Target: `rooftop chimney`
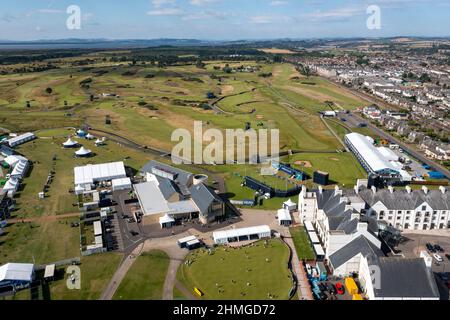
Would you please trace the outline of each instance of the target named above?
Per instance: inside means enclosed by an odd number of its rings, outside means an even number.
[[[335,195],[338,195],[340,192],[339,186],[336,185],[335,188]]]
[[[447,193],[446,192],[446,188],[444,186],[440,186],[439,189],[442,193],[443,194]]]
[[[393,186],[388,186],[388,189],[391,194],[395,193],[394,192],[394,190]]]
[[[428,194],[428,188],[426,186],[422,186],[422,189],[425,194]]]
[[[374,186],[372,186],[371,189],[374,194],[376,194],[377,190],[378,189]]]
[[[406,190],[408,194],[410,194],[412,190],[410,186],[406,186]]]

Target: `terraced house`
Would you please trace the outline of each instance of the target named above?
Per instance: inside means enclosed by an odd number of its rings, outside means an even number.
[[[379,190],[373,187],[372,189],[364,189],[359,191],[359,196],[366,202],[368,207],[367,212],[368,215],[378,220],[382,220],[395,227],[401,229],[421,230],[444,229],[450,227],[450,193],[445,187],[441,187],[437,190],[430,190],[424,186],[421,190],[412,190],[409,186],[402,190],[396,190],[391,187],[387,189]]]

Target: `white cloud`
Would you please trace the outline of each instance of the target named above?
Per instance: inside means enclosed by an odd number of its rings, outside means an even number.
[[[281,6],[285,5],[289,3],[288,1],[276,0],[273,1],[269,4],[272,6]]]
[[[65,12],[62,10],[56,9],[52,9],[46,8],[48,9],[40,9],[36,10],[40,13],[49,14],[59,14]]]
[[[190,2],[191,4],[196,6],[200,6],[210,3],[216,2],[219,0],[190,0]]]
[[[175,0],[152,0],[151,2],[154,7],[156,8],[160,8],[168,4],[174,4],[175,2]]]
[[[183,14],[183,12],[181,9],[177,8],[160,8],[162,9],[152,10],[147,12],[147,15],[152,16],[178,16]]]

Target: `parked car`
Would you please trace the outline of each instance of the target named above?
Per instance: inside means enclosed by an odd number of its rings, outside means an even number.
[[[345,293],[345,289],[342,283],[336,283],[335,286],[337,293],[337,294],[342,295]]]
[[[438,252],[444,252],[444,250],[439,244],[435,244],[434,247],[434,249]]]
[[[434,245],[430,244],[432,243],[427,243],[426,246],[427,250],[431,252],[431,253],[435,253],[436,251]]]
[[[327,291],[328,288],[327,287],[324,283],[320,282],[319,284],[318,282],[319,289],[323,292]]]
[[[328,283],[327,286],[328,291],[332,294],[336,294],[336,290],[335,286],[331,283]]]
[[[433,255],[436,260],[436,261],[441,262],[443,262],[443,258],[438,254],[436,253]]]
[[[130,232],[130,233],[133,237],[139,235],[139,233],[133,230],[131,231]]]
[[[450,254],[447,254],[445,255],[448,260],[450,260]]]
[[[305,266],[307,274],[310,275],[311,275],[312,272],[311,267],[309,264],[306,264]]]

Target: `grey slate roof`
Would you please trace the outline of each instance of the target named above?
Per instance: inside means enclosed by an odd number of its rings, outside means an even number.
[[[177,174],[177,176],[175,180],[178,184],[185,185],[188,183],[193,174],[183,170],[168,165],[157,161],[152,160],[145,164],[141,170],[141,172],[146,173],[146,172],[151,173],[152,173],[152,168],[155,167],[161,168],[166,170]]]
[[[205,185],[201,183],[202,184],[195,185],[190,188],[191,195],[192,199],[203,215],[205,215],[208,211],[209,206],[215,201],[220,202],[218,203],[223,203],[223,200],[211,189]]]
[[[381,272],[380,285],[380,289],[374,289],[375,297],[394,298],[439,298],[439,293],[434,276],[431,270],[427,268],[423,259],[421,258],[414,258],[410,259],[397,257],[383,257],[378,259],[378,264]]]
[[[396,190],[392,193],[386,189],[379,190],[374,194],[372,190],[366,189],[361,189],[359,194],[363,200],[371,206],[375,204],[379,201],[383,203],[389,210],[413,210],[417,208],[425,202],[429,204],[434,210],[450,210],[450,192],[448,189],[444,194],[439,190],[429,190],[426,195],[422,190],[415,190],[409,193],[405,190]]]
[[[159,183],[159,188],[161,192],[166,200],[170,199],[174,194],[179,193],[180,193],[180,191],[177,185],[168,179],[156,177]]]
[[[380,257],[384,256],[383,252],[363,236],[359,236],[337,251],[330,255],[329,260],[334,269],[339,267],[360,253],[365,257],[375,256],[376,257]]]
[[[329,226],[330,230],[335,231],[342,231],[347,234],[350,234],[356,231],[358,220],[356,219],[351,219],[353,211],[348,209],[346,211],[346,203],[341,201],[342,195],[336,194],[334,190],[323,190],[321,194],[318,190],[316,193],[317,197],[318,208],[323,210],[328,219]]]
[[[145,164],[141,169],[141,173],[152,173],[152,168],[156,167],[157,168],[165,170],[176,174],[176,179],[175,177],[174,183],[168,179],[164,178],[158,176],[157,178],[160,183],[165,180],[172,182],[172,187],[174,187],[176,192],[180,193],[184,196],[189,196],[188,184],[192,178],[193,174],[188,172],[168,165],[157,161],[152,160]],[[171,186],[167,185],[167,182],[163,182],[165,190],[162,191],[167,200],[170,196],[169,194],[173,194],[171,190]],[[166,195],[169,195],[167,198]]]

